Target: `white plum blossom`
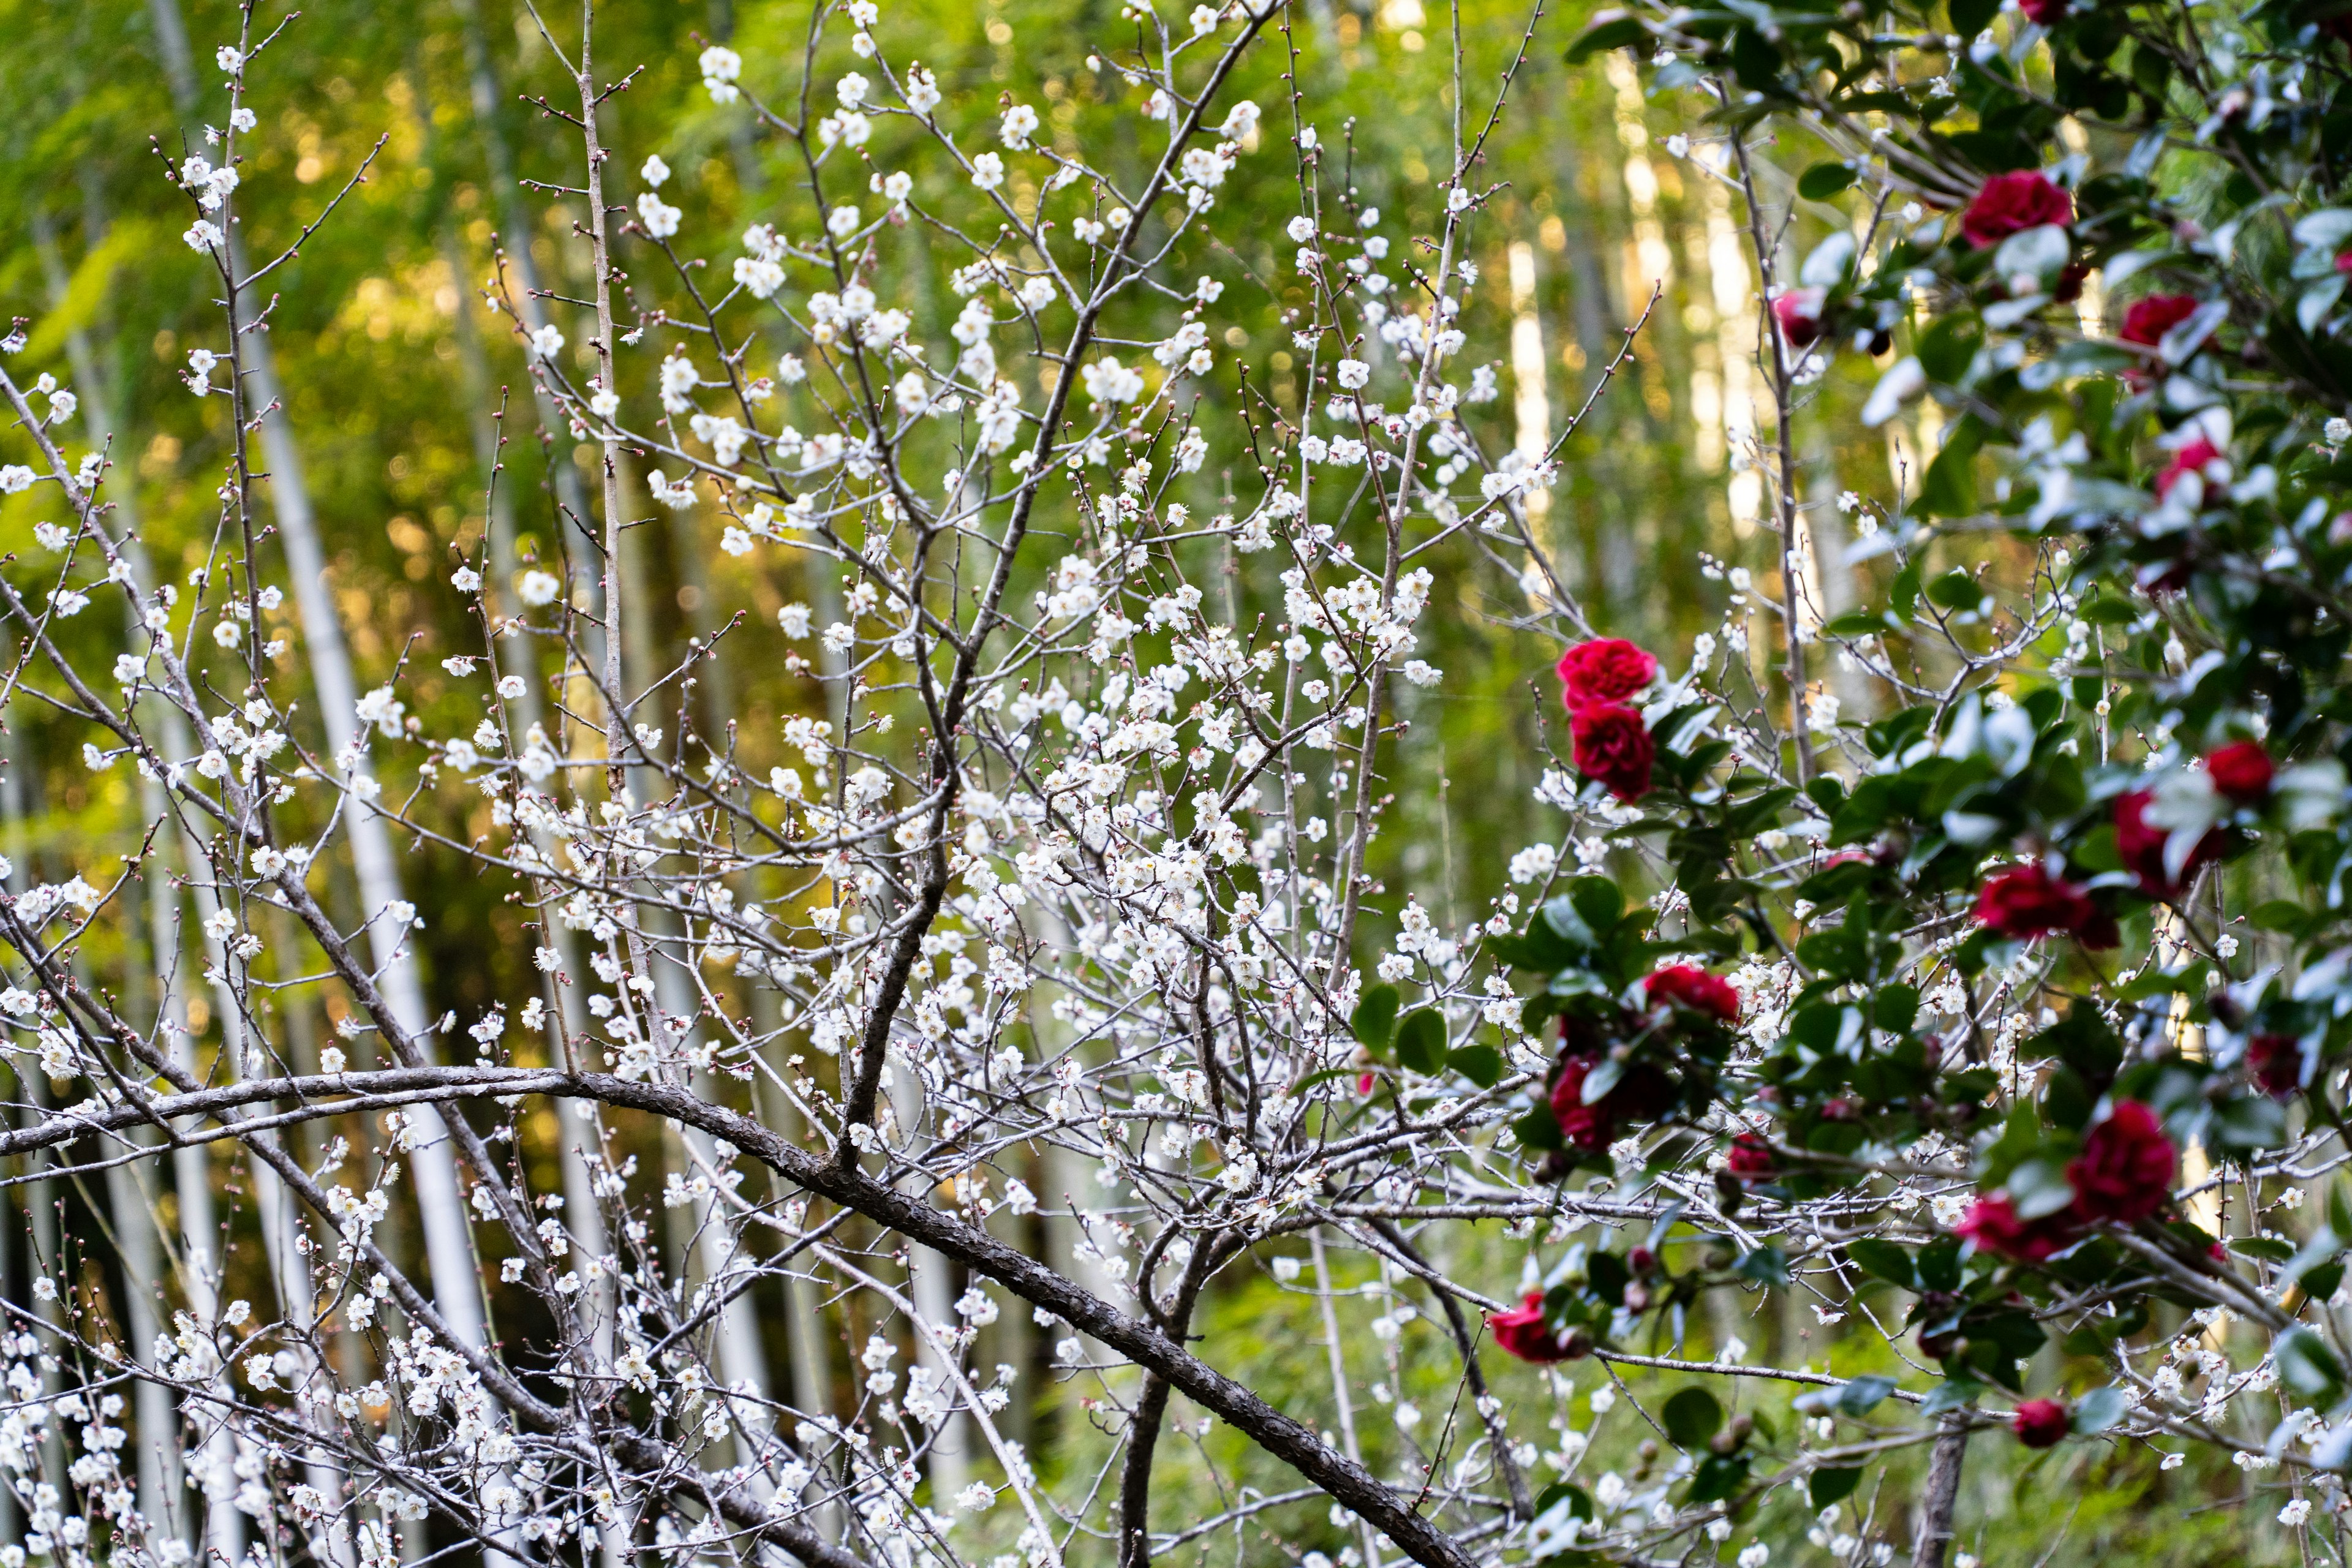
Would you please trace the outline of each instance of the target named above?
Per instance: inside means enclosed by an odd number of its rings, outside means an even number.
[[[723,104],[733,102],[740,97],[739,82],[742,65],[741,58],[734,50],[719,45],[712,45],[702,50],[698,62],[706,89],[714,102]]]
[[[674,237],[678,231],[681,216],[680,208],[664,203],[656,194],[649,190],[640,194],[636,204],[641,224],[649,237],[659,240]]]
[[[1097,405],[1112,405],[1132,402],[1142,395],[1145,384],[1140,374],[1109,358],[1090,363],[1082,369],[1081,378],[1087,394]]]

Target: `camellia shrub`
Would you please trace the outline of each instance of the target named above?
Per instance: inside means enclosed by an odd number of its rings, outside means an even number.
[[[702,47],[708,110],[798,169],[746,233],[713,232],[658,151],[604,140],[627,70],[549,22],[575,167],[532,196],[570,204],[577,277],[502,248],[476,297],[529,372],[496,416],[579,449],[547,499],[560,527],[526,556],[497,497],[441,576],[477,635],[441,661],[469,721],[425,721],[414,658],[368,690],[353,678],[266,330],[299,258],[248,243],[241,152],[284,20],[247,5],[191,111],[207,127],[154,175],[221,313],[184,378],[228,410],[211,543],[194,573],[160,571],[63,372],[10,336],[5,490],[36,524],[0,583],[14,641],[5,710],[137,804],[71,873],[0,898],[18,1181],[73,1184],[106,1228],[36,1252],[6,1313],[8,1553],[58,1563],[797,1561],[824,1567],[1115,1563],[1214,1551],[1308,1567],[1793,1559],[1807,1526],[1843,1562],[1947,1561],[1968,1476],[2039,1448],[2219,1458],[2302,1561],[2339,1559],[2352,1402],[2342,1323],[2352,827],[2343,675],[2352,580],[2346,16],[2319,1],[1654,8],[1457,56],[1456,136],[1407,217],[1360,202],[1345,127],[1319,121],[1286,7],[1129,8],[1089,64],[1119,118],[1118,154],[1091,158],[1023,102],[943,91],[918,18],[820,6],[792,50]],[[1481,145],[1530,53],[1626,51],[1689,124],[1678,151],[1732,195],[1752,247],[1768,566],[1729,574],[1729,614],[1688,649],[1643,648],[1586,623],[1534,502],[1576,454],[1574,425],[1506,441],[1470,344],[1487,295],[1473,241],[1503,181]],[[1449,928],[1437,871],[1374,877],[1375,837],[1443,764],[1412,740],[1451,679],[1416,653],[1441,589],[1475,556],[1502,561],[1559,661],[1535,702],[1559,742],[1538,792],[1559,834],[1513,858],[1517,892]],[[643,499],[807,595],[668,649],[638,641],[625,538]],[[428,1015],[413,943],[436,915],[428,853],[528,912],[529,983],[474,1017]],[[1798,435],[1806,424],[1938,436],[1886,498],[1845,497],[1857,605],[1829,615]],[[1218,301],[1244,287],[1285,300],[1286,395],[1229,357]],[[1568,1415],[1589,1368],[1645,1423],[1623,1473]],[[805,710],[711,711],[721,676],[768,664],[806,682]],[[1733,1329],[1768,1307],[1842,1330],[1751,1354]],[[1041,1386],[1076,1386],[1055,1453],[1017,1436]],[[1280,170],[1289,211],[1225,200],[1245,160]],[[1388,1373],[1363,1405],[1345,1359],[1361,1336]],[[1331,1375],[1304,1380],[1290,1331],[1312,1319]],[[990,1363],[1020,1324],[1053,1352]]]

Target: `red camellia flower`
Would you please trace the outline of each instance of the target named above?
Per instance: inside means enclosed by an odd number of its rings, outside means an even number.
[[[2190,295],[2152,295],[2134,302],[2126,311],[2118,335],[2123,342],[2153,348],[2174,327],[2195,312],[2199,302]]]
[[[2191,473],[2202,474],[2205,468],[2224,456],[2209,439],[2200,437],[2176,453],[2171,464],[2158,475],[2155,489],[2159,499],[2166,498],[2180,479]]]
[[[1778,1173],[1779,1162],[1766,1140],[1758,1133],[1740,1133],[1733,1139],[1727,1153],[1727,1169],[1745,1184],[1769,1179]]]
[[[2218,749],[2203,758],[2203,765],[2218,792],[2236,804],[2247,806],[2260,804],[2270,793],[2274,774],[2273,763],[2259,742],[2242,741]]]
[[[1563,1058],[1560,1071],[1550,1089],[1549,1104],[1564,1138],[1571,1146],[1591,1152],[1604,1148],[1611,1140],[1612,1122],[1606,1108],[1608,1097],[1589,1106],[1581,1099],[1584,1081],[1600,1059],[1594,1057],[1571,1056]]]
[[[2114,946],[2117,939],[2113,920],[2099,910],[2083,889],[2049,872],[2038,862],[2007,868],[1994,874],[1981,886],[1975,913],[1979,923],[2000,936],[2027,938],[2062,932],[2074,935],[2088,947]]]
[[[1571,713],[1585,706],[1599,703],[1620,703],[1652,682],[1658,667],[1654,656],[1624,638],[1592,639],[1569,648],[1559,660],[1557,671],[1563,683],[1563,703]]]
[[[2063,1405],[2054,1400],[2042,1399],[2022,1402],[2014,1410],[2013,1429],[2022,1445],[2036,1449],[2053,1447],[2068,1435],[2071,1415]]]
[[[1695,966],[1675,965],[1650,974],[1643,983],[1645,994],[1652,1002],[1665,1001],[1712,1015],[1726,1023],[1737,1023],[1741,1007],[1738,991],[1727,981]]]
[[[2249,1042],[2245,1058],[2248,1074],[2263,1090],[2279,1100],[2291,1100],[2302,1086],[2303,1055],[2299,1039],[2284,1034],[2267,1033],[2256,1035]]]
[[[1961,216],[1961,231],[1974,249],[1990,248],[2012,234],[2048,225],[2068,225],[2074,216],[2071,197],[2038,171],[2012,171],[1989,178]]]
[[[1823,328],[1821,313],[1827,297],[1827,289],[1819,286],[1790,290],[1771,300],[1772,312],[1783,338],[1790,347],[1800,349],[1808,347],[1821,337]]]
[[[2164,858],[2168,831],[2146,822],[2145,812],[2154,798],[2150,791],[2136,791],[2118,797],[2113,809],[2118,856],[2138,879],[2139,891],[2150,899],[2177,899],[2189,878],[2202,865],[2218,858],[2225,845],[2224,836],[2218,830],[2208,832],[2189,856],[2178,880],[2168,876]]]
[[[2116,1102],[2107,1117],[2086,1135],[2082,1154],[2067,1164],[2066,1174],[2075,1192],[2074,1213],[2085,1221],[2108,1220],[2127,1224],[2153,1215],[2169,1201],[2177,1152],[2154,1112],[2140,1101],[2126,1100]]]
[[[2065,14],[2067,7],[2066,0],[2021,0],[2020,9],[2031,23],[2046,28]]]
[[[1564,1137],[1574,1147],[1590,1152],[1604,1149],[1613,1139],[1618,1122],[1654,1121],[1674,1102],[1674,1083],[1655,1066],[1645,1062],[1632,1063],[1610,1091],[1590,1105],[1583,1101],[1584,1086],[1591,1073],[1601,1065],[1601,1057],[1591,1054],[1564,1054],[1548,1101]]]
[[[1602,700],[1570,709],[1573,758],[1579,772],[1601,784],[1622,801],[1637,799],[1650,789],[1655,746],[1638,711],[1619,702]]]
[[[1562,1337],[1546,1323],[1540,1291],[1528,1291],[1518,1309],[1490,1312],[1485,1318],[1497,1346],[1517,1359],[1541,1364],[1571,1359],[1569,1347],[1562,1342]]]
[[[2063,1211],[2029,1221],[2020,1217],[2009,1194],[1998,1192],[1978,1197],[1955,1228],[1955,1233],[1981,1250],[2018,1261],[2035,1262],[2044,1261],[2074,1242],[2081,1233],[2071,1214]]]

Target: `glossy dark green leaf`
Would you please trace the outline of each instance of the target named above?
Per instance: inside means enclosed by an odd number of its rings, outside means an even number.
[[[1547,1104],[1538,1103],[1512,1122],[1513,1133],[1522,1148],[1543,1152],[1555,1152],[1564,1149],[1564,1141],[1557,1121]]]
[[[1813,1470],[1808,1480],[1808,1493],[1811,1506],[1818,1511],[1842,1501],[1856,1489],[1864,1473],[1863,1467],[1847,1468],[1825,1468]]]
[[[1669,1436],[1681,1447],[1693,1450],[1704,1445],[1721,1428],[1724,1417],[1718,1401],[1703,1387],[1685,1387],[1668,1399],[1661,1409],[1661,1421]]]
[[[1599,52],[1638,45],[1649,35],[1641,18],[1620,12],[1605,12],[1570,46],[1564,57],[1569,64],[1579,64]]]
[[[1856,177],[1853,170],[1841,163],[1821,163],[1809,167],[1800,175],[1797,187],[1800,196],[1809,200],[1825,200],[1851,187]]]
[[[1421,1008],[1409,1014],[1397,1023],[1395,1033],[1395,1056],[1400,1065],[1423,1075],[1435,1075],[1446,1066],[1446,1031],[1443,1016],[1433,1009]]]
[[[1490,1088],[1499,1081],[1506,1068],[1506,1062],[1500,1052],[1488,1045],[1469,1045],[1453,1050],[1447,1058],[1448,1066],[1482,1088]]]
[[[1867,1374],[1852,1380],[1837,1392],[1834,1402],[1840,1412],[1851,1417],[1859,1417],[1866,1415],[1890,1394],[1897,1385],[1895,1379],[1876,1374]]]
[[[2274,1342],[2273,1359],[2283,1384],[2307,1402],[2323,1405],[2333,1402],[2341,1391],[2343,1373],[2340,1363],[2315,1333],[2298,1325],[2289,1329]]]
[[[2123,1419],[2130,1408],[2130,1401],[2123,1390],[2111,1386],[2105,1386],[2089,1392],[2074,1404],[2071,1414],[2070,1429],[2077,1435],[2089,1436],[2106,1431]]]
[[[1570,884],[1567,892],[1569,901],[1596,942],[1604,939],[1622,917],[1624,907],[1623,892],[1612,879],[1598,876],[1579,877]]]
[[[1908,1289],[1917,1288],[1917,1274],[1910,1253],[1897,1244],[1881,1239],[1865,1237],[1848,1242],[1846,1250],[1856,1265],[1872,1276]]]
[[[1688,1500],[1693,1505],[1718,1501],[1731,1497],[1746,1483],[1750,1463],[1745,1456],[1710,1456],[1701,1462],[1695,1471]]]
[[[1358,1043],[1375,1055],[1385,1055],[1390,1046],[1400,1004],[1400,995],[1395,986],[1384,984],[1372,985],[1365,991],[1350,1018],[1351,1034]]]

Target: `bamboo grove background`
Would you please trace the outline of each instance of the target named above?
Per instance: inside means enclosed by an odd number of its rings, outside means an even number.
[[[405,656],[421,715],[434,721],[439,658],[467,647],[458,601],[438,585],[488,527],[489,463],[504,434],[502,490],[526,561],[561,554],[559,499],[587,472],[591,449],[539,425],[511,323],[480,304],[499,251],[527,258],[542,288],[577,296],[587,266],[573,209],[525,185],[566,182],[577,143],[524,100],[561,88],[533,25],[508,0],[315,1],[251,82],[264,113],[238,198],[254,250],[282,245],[382,141],[368,179],[279,279],[269,334],[361,688],[379,685]],[[1688,157],[1677,108],[1647,102],[1624,60],[1567,68],[1559,52],[1588,18],[1578,5],[1545,16],[1487,162],[1515,182],[1472,231],[1485,285],[1463,323],[1503,388],[1484,416],[1531,438],[1583,400],[1640,320],[1622,377],[1584,416],[1538,521],[1592,625],[1686,660],[1693,639],[1780,592],[1761,479],[1743,456],[1771,403],[1756,369],[1756,279],[1738,195]],[[163,582],[204,557],[229,437],[225,398],[194,396],[178,381],[188,350],[218,335],[208,271],[183,244],[163,164],[202,144],[186,35],[200,60],[226,7],[159,0],[0,1],[0,314],[27,321],[26,366],[70,368],[89,442],[109,444]],[[1551,752],[1549,642],[1527,633],[1529,588],[1466,543],[1444,561],[1423,649],[1448,679],[1423,694],[1410,745],[1440,749],[1437,794],[1400,803],[1372,867],[1444,878],[1457,922],[1506,886],[1512,850],[1550,832],[1530,794]],[[1301,81],[1328,127],[1346,117],[1357,198],[1391,212],[1434,206],[1431,170],[1454,110],[1449,30],[1484,70],[1507,58],[1527,15],[1497,0],[1298,0],[1290,12]],[[799,55],[806,3],[616,5],[600,17],[599,59],[643,67],[605,128],[626,167],[659,152],[713,234],[733,233],[798,201],[784,158],[701,95],[693,57],[709,40],[740,49],[751,78]],[[2193,1503],[2233,1498],[2243,1478],[2069,1455],[2030,1461],[2005,1449],[1973,1468],[1962,1543],[2001,1563],[2004,1517],[2028,1515],[2021,1540],[2073,1510],[2054,1561],[2247,1562],[2278,1546]],[[631,648],[671,653],[743,616],[736,637],[773,647],[730,666],[742,689],[702,689],[712,714],[822,713],[820,683],[776,634],[775,609],[836,592],[790,549],[730,558],[708,518],[649,505],[635,475]],[[1046,108],[1045,134],[1119,158],[1089,51],[1135,30],[1107,0],[917,0],[942,89],[969,101],[1005,90]],[[22,702],[0,742],[0,842],[16,888],[117,866],[140,847],[139,784],[127,766],[96,774]],[[1311,1284],[1275,1277],[1223,1289],[1203,1323],[1224,1364],[1281,1405],[1328,1403],[1336,1362],[1365,1409],[1445,1380],[1383,1342],[1329,1346]],[[98,1178],[11,1188],[0,1294],[25,1304],[30,1260],[66,1255],[110,1295],[173,1286],[178,1194]],[[1850,416],[1877,372],[1863,355],[1844,355],[1797,429],[1816,602],[1833,616],[1858,593],[1840,493],[1891,499],[1936,441],[1932,408],[1866,435]],[[528,982],[528,917],[448,853],[405,846],[407,894],[430,918],[415,940],[433,1015],[469,1016]],[[1080,1385],[1052,1377],[1055,1331],[1009,1311],[982,1359],[1034,1370],[1005,1419],[1041,1463],[1078,1465],[1103,1442]],[[855,1296],[761,1302],[765,1359],[801,1400],[849,1399],[867,1331]],[[1260,289],[1234,311],[1204,413],[1229,421],[1297,403],[1280,295]],[[86,942],[93,965],[138,976],[194,963],[194,922],[159,878],[121,915]],[[1846,1373],[1863,1369],[1820,1312],[1775,1321],[1716,1321],[1694,1331],[1721,1353],[1738,1338]],[[1273,1563],[1350,1536],[1295,1511],[1277,1531],[1200,1543],[1204,1557]],[[332,987],[289,993],[276,1031],[301,1071],[337,1037]],[[233,1237],[226,1274],[268,1289],[233,1163],[221,1154],[212,1177]],[[941,338],[958,302],[909,226],[895,263],[923,278],[915,335]],[[1585,1423],[1619,1468],[1638,1468],[1642,1431],[1607,1419],[1605,1393]],[[30,552],[39,494],[0,501],[0,550]],[[744,729],[740,757],[755,773],[785,757],[775,723]],[[1783,1521],[1790,1561],[1825,1546],[1832,1533],[1795,1513]],[[290,924],[270,942],[284,977],[316,973]],[[1241,210],[1278,167],[1242,164],[1224,199]],[[359,914],[353,879],[331,868],[324,883],[343,925]],[[526,1152],[552,1161],[551,1111],[520,1130]],[[1840,215],[1820,208],[1784,241],[1797,254]],[[1237,267],[1274,277],[1273,224]],[[215,1046],[204,993],[189,988],[186,1024]],[[653,1172],[683,1157],[650,1133],[637,1157]],[[484,1271],[493,1313],[530,1310]],[[1342,1274],[1337,1289],[1394,1293],[1395,1280]],[[1278,95],[1279,51],[1265,51],[1261,100]],[[1231,591],[1278,604],[1279,588],[1242,576]],[[1780,184],[1809,160],[1793,148],[1764,177]],[[26,1079],[0,1097],[29,1105],[46,1090]]]

